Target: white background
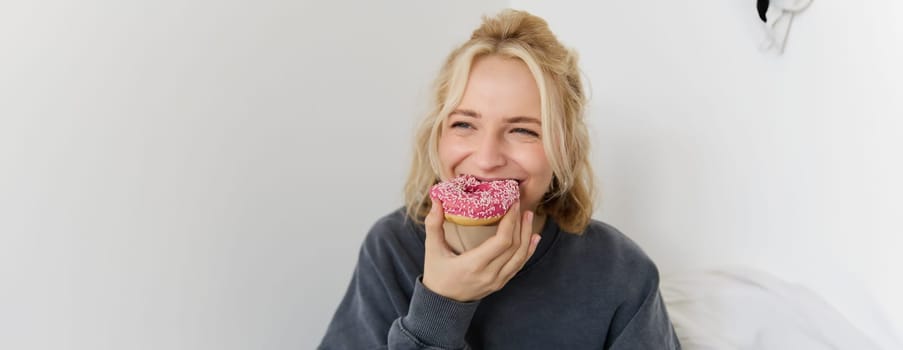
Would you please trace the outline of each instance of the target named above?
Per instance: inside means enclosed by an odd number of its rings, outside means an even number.
[[[494,13],[508,2],[338,1],[16,1],[0,3],[0,349],[308,349],[318,342],[350,278],[360,242],[374,220],[401,205],[401,190],[408,166],[413,124],[426,110],[429,84],[448,51],[467,38],[483,13]],[[546,17],[562,41],[578,49],[592,90],[591,120],[595,164],[604,188],[598,217],[615,225],[642,244],[665,274],[688,269],[735,264],[750,265],[813,288],[855,320],[873,317],[855,301],[862,293],[876,298],[899,331],[903,322],[901,232],[903,120],[903,4],[892,0],[846,3],[818,0],[793,23],[786,53],[778,57],[755,50],[762,38],[753,1],[704,1],[681,4],[661,1],[607,3],[516,1],[510,4]]]
[[[580,49],[586,74],[592,84],[593,104],[590,116],[595,128],[596,163],[604,189],[600,218],[615,225],[637,240],[656,261],[665,275],[689,269],[741,265],[762,269],[815,290],[868,333],[875,318],[891,318],[898,335],[903,328],[903,254],[903,223],[903,137],[903,5],[898,1],[869,0],[852,6],[837,1],[816,1],[793,21],[785,54],[779,57],[756,51],[764,36],[752,1],[704,1],[688,4],[666,1],[609,3],[603,6],[576,1],[555,2],[513,1],[513,5],[544,16],[565,42]],[[882,309],[875,313],[862,297],[877,299]]]
[[[595,163],[604,186],[600,216],[640,242],[665,274],[698,268],[744,265],[760,269],[815,290],[868,333],[875,318],[891,317],[898,335],[903,331],[903,237],[903,65],[903,2],[890,0],[868,0],[854,4],[817,0],[793,21],[784,56],[774,56],[756,51],[764,36],[753,1],[697,1],[692,3],[663,1],[593,3],[576,1],[545,2],[521,0],[512,5],[543,15],[565,43],[578,48],[594,94],[590,115],[595,131]],[[861,297],[876,298],[883,309],[876,314]]]

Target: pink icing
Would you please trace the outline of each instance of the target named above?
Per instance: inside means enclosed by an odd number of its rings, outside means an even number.
[[[520,193],[517,181],[513,180],[502,180],[486,182],[482,182],[471,175],[465,174],[449,181],[439,183],[433,186],[430,191],[430,196],[441,201],[446,214],[461,216],[478,219],[502,216],[519,197]]]

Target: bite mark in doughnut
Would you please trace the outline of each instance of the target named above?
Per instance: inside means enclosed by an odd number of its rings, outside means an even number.
[[[445,218],[450,221],[463,226],[473,226],[492,225],[499,221],[518,198],[520,194],[517,180],[502,180],[483,182],[471,175],[466,174],[445,182],[441,182],[433,186],[430,190],[430,197],[441,201],[445,214]]]

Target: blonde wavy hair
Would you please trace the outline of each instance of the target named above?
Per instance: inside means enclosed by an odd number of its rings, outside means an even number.
[[[422,223],[430,208],[429,188],[440,181],[441,167],[438,155],[438,145],[443,121],[459,104],[465,89],[472,63],[478,58],[490,55],[519,59],[526,64],[538,85],[541,98],[541,119],[544,149],[553,172],[552,184],[537,209],[537,214],[545,214],[554,219],[564,231],[577,234],[582,233],[591,219],[595,192],[595,180],[589,159],[589,137],[584,118],[586,99],[581,82],[576,53],[561,44],[550,30],[545,20],[523,11],[507,9],[492,17],[484,17],[481,25],[473,33],[469,40],[451,52],[444,63],[434,84],[432,108],[416,130],[412,163],[404,190],[407,216],[418,223]]]

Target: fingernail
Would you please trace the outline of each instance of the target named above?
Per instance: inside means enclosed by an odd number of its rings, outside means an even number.
[[[537,235],[533,237],[533,244],[538,244],[542,237],[538,235]]]

